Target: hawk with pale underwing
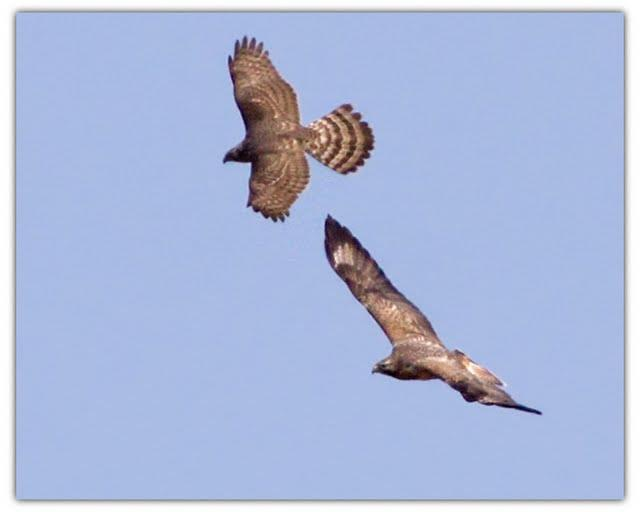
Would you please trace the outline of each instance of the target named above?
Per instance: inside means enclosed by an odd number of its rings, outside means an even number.
[[[244,122],[246,133],[244,140],[225,154],[223,162],[231,161],[251,163],[248,206],[275,221],[285,219],[291,206],[309,182],[309,169],[305,154],[309,154],[325,165],[341,174],[346,174],[357,170],[369,156],[375,139],[369,126],[349,104],[342,105],[323,117],[305,126],[301,125],[296,95],[293,89],[280,75],[272,64],[262,44],[244,37],[241,41],[236,41],[233,57],[229,56],[228,64],[234,89],[234,96]]]
[[[375,261],[350,231],[328,215],[325,224],[325,249],[330,265],[377,322],[390,340],[393,346],[391,355],[377,363],[371,372],[384,374],[403,380],[424,380],[439,379],[461,393],[466,401],[515,409],[537,414],[541,412],[518,403],[503,389],[504,383],[490,371],[476,363],[459,350],[449,351],[440,340],[430,322],[415,305],[408,300],[395,288]]]

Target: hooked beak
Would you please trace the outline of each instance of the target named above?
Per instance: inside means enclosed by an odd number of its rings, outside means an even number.
[[[371,374],[380,373],[380,369],[378,365],[377,364],[372,368],[371,373]]]
[[[223,159],[223,164],[229,161],[230,160],[228,152],[227,155],[226,153]]]

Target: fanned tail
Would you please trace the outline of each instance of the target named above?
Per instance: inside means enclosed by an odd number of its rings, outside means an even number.
[[[344,174],[356,171],[370,155],[374,142],[374,136],[367,122],[361,121],[361,114],[353,111],[353,107],[348,104],[344,104],[323,117],[311,123],[308,128],[312,130],[314,135],[306,144],[305,150],[319,161],[337,172]]]

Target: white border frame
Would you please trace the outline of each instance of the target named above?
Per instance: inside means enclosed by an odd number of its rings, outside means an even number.
[[[5,314],[0,317],[5,349],[2,374],[3,391],[0,395],[1,404],[6,418],[0,425],[1,439],[5,440],[7,457],[0,466],[2,489],[0,504],[4,510],[26,507],[31,510],[67,511],[73,509],[99,508],[103,510],[148,510],[153,507],[211,511],[229,508],[243,511],[259,507],[264,510],[307,509],[357,510],[388,507],[390,502],[252,502],[178,501],[107,502],[69,501],[57,502],[19,501],[15,500],[14,459],[14,432],[15,254],[15,15],[20,10],[163,11],[316,10],[341,11],[345,10],[486,11],[582,11],[586,10],[621,11],[625,13],[626,90],[625,107],[626,141],[625,206],[625,280],[625,312],[638,312],[638,303],[631,292],[638,289],[638,273],[634,272],[633,257],[638,256],[640,235],[638,224],[639,206],[634,207],[633,199],[639,200],[635,183],[633,149],[640,146],[637,133],[633,131],[633,120],[638,112],[631,93],[637,86],[637,69],[632,59],[640,53],[634,14],[640,12],[637,1],[600,2],[590,1],[555,2],[493,1],[403,1],[396,3],[378,0],[362,1],[289,2],[283,1],[235,1],[217,2],[198,0],[185,2],[113,0],[109,3],[89,1],[56,2],[44,0],[31,4],[9,0],[1,4],[4,48],[0,56],[6,87],[1,105],[2,133],[2,160],[5,171],[0,179],[1,204],[7,216],[1,225],[3,249],[0,253],[0,259],[5,292],[0,297],[0,304]],[[626,341],[626,386],[625,445],[626,449],[625,498],[624,502],[539,502],[494,501],[490,502],[396,502],[404,510],[422,510],[426,507],[444,507],[449,510],[465,510],[476,507],[484,510],[541,507],[548,511],[586,506],[597,510],[632,506],[636,489],[632,462],[638,458],[631,431],[635,416],[630,398],[637,382],[633,370],[639,363],[632,345]],[[638,319],[631,314],[626,317],[625,326],[626,340],[638,339]]]

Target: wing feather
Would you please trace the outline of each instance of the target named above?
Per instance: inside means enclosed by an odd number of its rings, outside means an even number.
[[[280,220],[284,221],[285,217],[289,215],[289,209],[309,182],[309,170],[302,143],[294,139],[289,139],[281,152],[262,153],[253,161],[249,186],[249,198],[247,206],[252,206],[255,212],[260,212],[266,218],[270,218],[275,221]]]
[[[325,249],[330,265],[347,285],[358,301],[362,303],[383,330],[393,344],[412,339],[442,346],[429,320],[401,293],[393,285],[373,258],[347,228],[328,216],[325,223]]]
[[[255,38],[248,40],[246,36],[240,41],[236,41],[233,57],[229,56],[228,62],[230,74],[234,87],[234,95],[245,124],[247,131],[255,129],[256,125],[263,121],[270,122],[274,119],[283,118],[298,124],[300,119],[296,95],[293,89],[279,74],[269,59],[268,52],[263,50],[263,43],[256,44]]]

